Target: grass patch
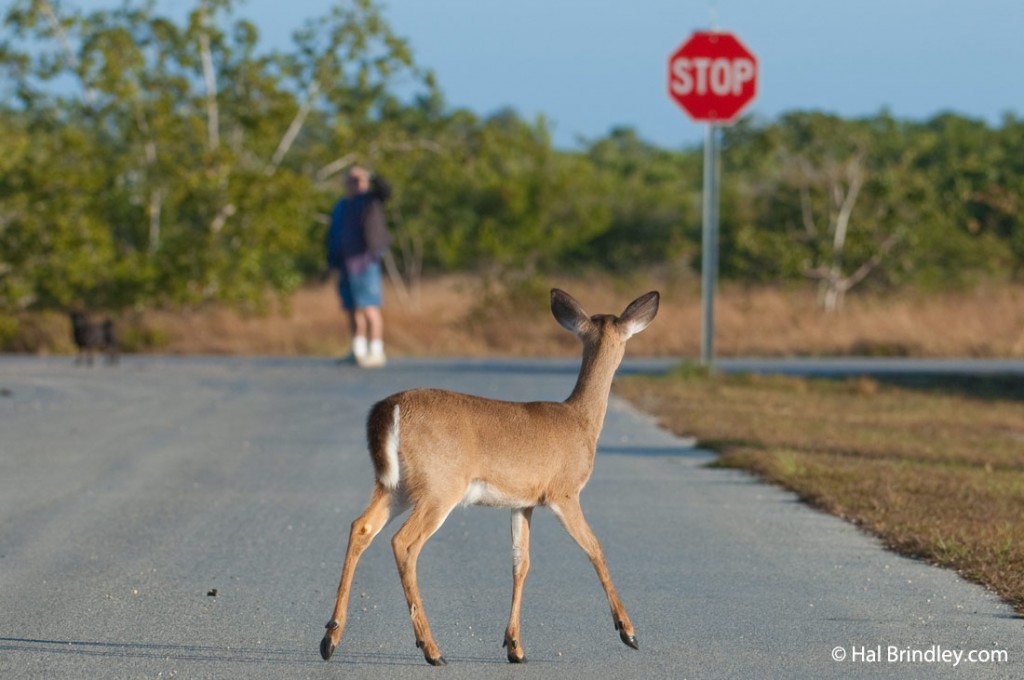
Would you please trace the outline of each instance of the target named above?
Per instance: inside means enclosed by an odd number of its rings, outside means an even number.
[[[658,417],[664,426],[681,435],[696,437],[702,446],[720,452],[719,465],[743,469],[791,490],[812,505],[849,520],[877,536],[891,549],[947,567],[992,589],[1024,615],[1024,437],[1024,387],[1019,379],[936,379],[906,381],[857,378],[838,380],[749,375],[710,375],[688,367],[664,378],[630,377],[616,382],[616,393]]]

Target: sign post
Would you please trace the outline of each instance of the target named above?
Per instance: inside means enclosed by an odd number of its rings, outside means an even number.
[[[669,60],[669,95],[695,121],[707,123],[704,152],[702,258],[702,302],[703,308],[701,364],[714,368],[714,303],[718,269],[718,208],[719,202],[718,127],[732,123],[756,95],[758,68],[756,57],[731,33],[712,31],[697,31],[671,54]]]
[[[718,275],[719,232],[718,225],[719,187],[717,129],[713,123],[706,125],[702,201],[702,309],[701,364],[712,368],[714,360],[714,330],[715,292]]]

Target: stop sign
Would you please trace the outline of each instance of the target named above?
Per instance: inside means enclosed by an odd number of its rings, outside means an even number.
[[[697,31],[669,57],[669,95],[696,121],[722,124],[732,122],[756,95],[758,71],[757,59],[732,33]]]

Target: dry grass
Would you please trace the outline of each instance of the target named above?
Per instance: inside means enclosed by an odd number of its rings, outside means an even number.
[[[992,286],[959,293],[933,294],[909,293],[887,297],[851,296],[843,313],[829,317],[817,310],[813,291],[804,289],[726,287],[719,294],[716,318],[716,352],[723,356],[826,356],[847,355],[1024,357],[1024,286]],[[386,337],[390,355],[398,356],[571,355],[579,351],[574,342],[550,318],[547,296],[548,285],[560,286],[577,296],[590,312],[618,312],[635,296],[652,289],[662,290],[663,300],[658,322],[631,343],[631,355],[696,356],[700,353],[701,296],[695,281],[637,276],[626,282],[606,278],[560,279],[502,291],[469,277],[446,277],[424,282],[419,305],[402,305],[390,286],[385,286]],[[268,314],[257,315],[216,308],[187,312],[147,312],[120,318],[127,350],[186,354],[341,355],[348,345],[347,331],[332,285],[305,288],[293,296],[286,308],[274,305]],[[65,318],[34,316],[22,325],[31,332],[7,350],[68,353],[72,349]]]
[[[545,310],[546,301],[541,300],[531,314],[522,314],[507,300],[494,301],[481,291],[481,283],[471,279],[449,277],[423,284],[416,303],[401,304],[394,290],[387,284],[384,291],[385,333],[388,351],[392,356],[441,356],[536,355],[547,353],[567,353],[575,349],[570,343],[560,344],[556,327]],[[305,288],[295,294],[285,308],[278,306],[265,315],[245,314],[233,310],[213,309],[184,315],[172,312],[152,312],[144,315],[139,323],[156,331],[164,340],[160,351],[183,354],[338,355],[347,353],[349,342],[347,323],[332,285]],[[493,316],[503,310],[511,315],[514,327],[511,331]]]
[[[1007,357],[1024,355],[1024,288],[1001,287],[954,294],[852,299],[843,313],[830,318],[817,310],[813,292],[725,287],[717,304],[717,351],[724,356],[818,356],[857,354],[936,357],[947,356]],[[418,307],[399,304],[393,291],[385,288],[388,351],[397,356],[567,355],[578,351],[576,345],[550,318],[546,288],[538,285],[512,292],[486,291],[479,280],[453,277],[425,282]],[[250,318],[231,311],[213,310],[184,317],[171,314],[154,314],[150,320],[169,338],[165,351],[187,353],[293,354],[339,354],[347,344],[347,332],[332,286],[305,289],[294,296],[288,312]],[[663,290],[663,305],[658,322],[633,341],[630,354],[657,356],[697,356],[700,351],[700,290],[691,283],[671,285],[663,281],[616,282],[592,279],[552,281],[577,296],[590,312],[618,312],[635,296],[652,289]]]
[[[660,418],[664,425],[682,435],[696,436],[702,445],[720,452],[722,465],[746,469],[792,490],[809,503],[861,525],[897,551],[950,567],[972,580],[987,585],[1024,614],[1024,398],[1024,387],[1019,380],[933,381],[915,384],[888,384],[864,378],[842,382],[775,377],[702,375],[698,370],[664,379],[633,378],[617,383],[617,392]]]

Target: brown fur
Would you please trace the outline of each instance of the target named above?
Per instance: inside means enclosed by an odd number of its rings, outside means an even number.
[[[451,510],[460,503],[493,505],[512,508],[513,558],[513,603],[505,638],[509,661],[526,660],[519,634],[522,587],[529,569],[529,529],[533,507],[548,506],[590,558],[608,598],[616,628],[625,644],[637,648],[635,632],[608,574],[603,551],[583,517],[578,496],[592,473],[598,437],[603,425],[612,378],[623,356],[626,341],[649,324],[657,313],[659,294],[649,293],[630,304],[620,317],[609,315],[587,316],[577,301],[562,291],[552,290],[552,312],[560,324],[577,335],[584,344],[582,366],[575,389],[565,402],[509,402],[435,389],[415,389],[391,395],[371,408],[366,433],[377,480],[369,506],[353,524],[333,614],[320,648],[323,658],[330,658],[343,633],[352,581],[358,558],[391,517],[411,506],[411,515],[391,540],[417,640],[428,662],[436,665],[444,663],[424,612],[416,577],[416,562],[423,544],[442,524]],[[396,462],[399,466],[396,486],[390,488]],[[395,433],[395,408],[400,426]],[[398,452],[394,462],[388,449]]]

